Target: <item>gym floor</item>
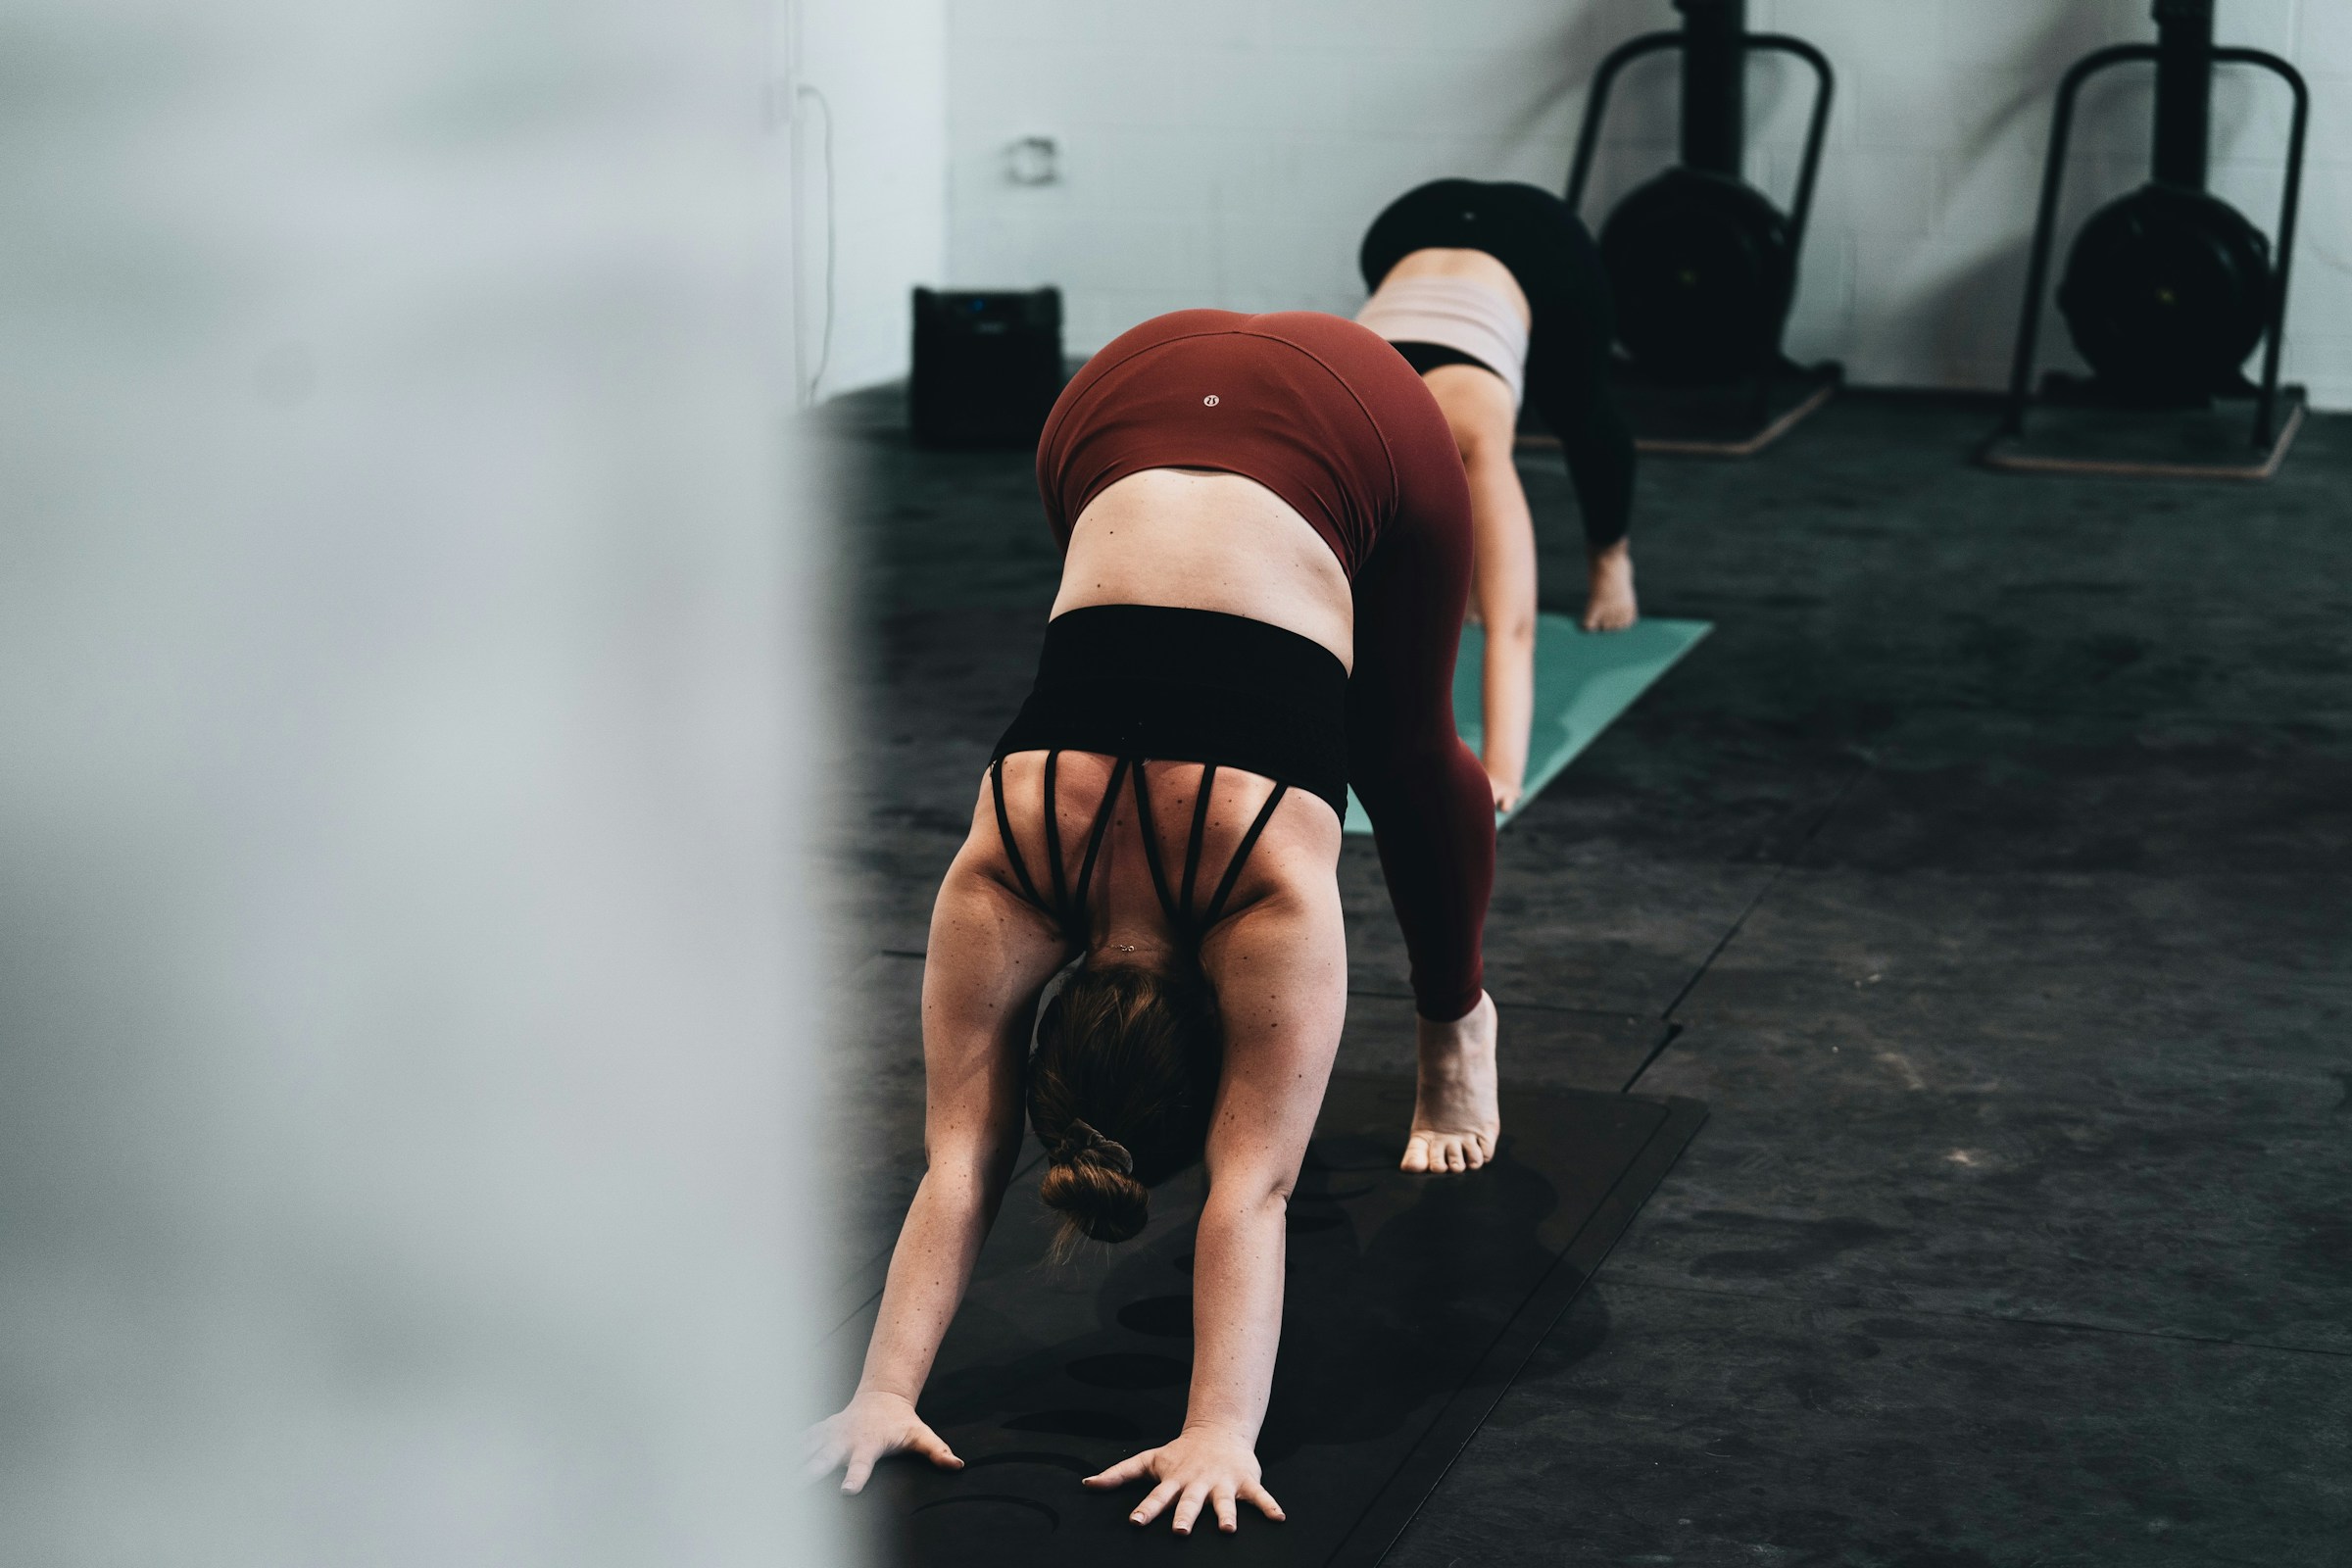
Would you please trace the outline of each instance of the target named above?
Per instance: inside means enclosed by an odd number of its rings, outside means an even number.
[[[1851,393],[1750,463],[1644,460],[1634,541],[1644,611],[1714,620],[1717,629],[1504,833],[1487,944],[1509,1078],[1705,1100],[1713,1117],[1575,1308],[1559,1323],[1389,1559],[1409,1568],[1577,1562],[1706,1565],[2342,1564],[2352,1561],[2352,417],[2315,417],[2268,486],[1996,476],[1967,461],[1993,415],[1976,401]],[[869,1293],[920,1165],[916,991],[930,895],[965,829],[989,746],[1025,690],[1056,565],[1024,455],[913,451],[891,393],[829,406],[855,597],[844,804],[839,1106],[844,1312]],[[1401,956],[1369,843],[1350,840],[1342,860],[1356,995],[1343,1066],[1410,1070]],[[1544,540],[1547,608],[1574,610],[1582,588],[1573,501],[1555,456],[1521,459]]]

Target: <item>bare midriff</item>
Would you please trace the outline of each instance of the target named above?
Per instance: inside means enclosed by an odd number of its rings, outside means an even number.
[[[1089,501],[1072,529],[1053,616],[1095,605],[1143,605],[1217,612],[1262,621],[1315,641],[1352,670],[1353,605],[1349,582],[1333,549],[1299,513],[1261,483],[1236,474],[1208,468],[1150,468],[1114,481]]]
[[[1523,325],[1532,322],[1532,312],[1522,288],[1504,264],[1489,253],[1477,249],[1434,247],[1411,251],[1395,265],[1382,281],[1417,278],[1461,278],[1489,286],[1511,302]]]

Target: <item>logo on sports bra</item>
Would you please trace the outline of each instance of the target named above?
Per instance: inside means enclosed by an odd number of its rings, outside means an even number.
[[[1216,394],[1211,394],[1203,398],[1203,405],[1209,407],[1214,407],[1219,404],[1220,399]]]

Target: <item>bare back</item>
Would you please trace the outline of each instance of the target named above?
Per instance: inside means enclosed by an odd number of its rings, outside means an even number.
[[[1213,611],[1262,621],[1312,640],[1353,668],[1353,608],[1349,582],[1332,549],[1301,514],[1263,484],[1237,474],[1197,468],[1152,468],[1127,476],[1107,486],[1085,507],[1072,530],[1053,616],[1093,605],[1141,605]]]
[[[1487,286],[1511,302],[1523,325],[1532,323],[1532,310],[1521,286],[1504,263],[1481,249],[1431,247],[1412,251],[1397,261],[1381,281],[1435,277],[1467,279]]]
[[[1196,912],[1208,907],[1274,787],[1271,780],[1231,767],[1215,769],[1191,899],[1182,898],[1188,847],[1205,768],[1190,761],[1155,761],[1146,764],[1153,845],[1172,892]],[[1186,937],[1172,926],[1154,886],[1131,776],[1123,777],[1107,812],[1089,880],[1087,948],[1148,962],[1180,950]],[[1223,914],[1238,915],[1269,899],[1304,894],[1316,905],[1333,882],[1342,826],[1328,805],[1307,791],[1289,790],[1245,857],[1223,903]],[[1114,760],[1089,753],[1063,752],[1056,760],[1055,822],[1064,884],[1074,888],[1086,870],[1087,852],[1113,774]],[[1008,822],[1026,869],[1042,885],[1054,875],[1045,831],[1045,755],[1021,752],[1004,760],[1004,783]],[[1048,928],[1046,914],[1027,904],[994,811],[993,789],[983,786],[960,863]],[[1213,966],[1219,931],[1213,926],[1201,937],[1201,957]]]

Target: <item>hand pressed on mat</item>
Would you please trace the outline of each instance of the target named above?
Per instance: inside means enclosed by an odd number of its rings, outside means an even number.
[[[1208,1427],[1189,1427],[1169,1444],[1135,1455],[1083,1482],[1088,1488],[1108,1489],[1150,1476],[1158,1483],[1129,1515],[1133,1524],[1148,1525],[1172,1504],[1171,1527],[1176,1536],[1189,1535],[1204,1504],[1213,1509],[1219,1531],[1230,1534],[1238,1530],[1238,1502],[1253,1503],[1268,1519],[1280,1522],[1286,1517],[1281,1507],[1260,1483],[1261,1471],[1250,1440]]]
[[[964,1463],[916,1413],[912,1403],[899,1395],[866,1391],[856,1396],[844,1409],[809,1430],[807,1470],[812,1478],[824,1475],[839,1466],[847,1465],[841,1489],[846,1495],[860,1493],[878,1459],[902,1451],[917,1453],[942,1469],[961,1469]]]

